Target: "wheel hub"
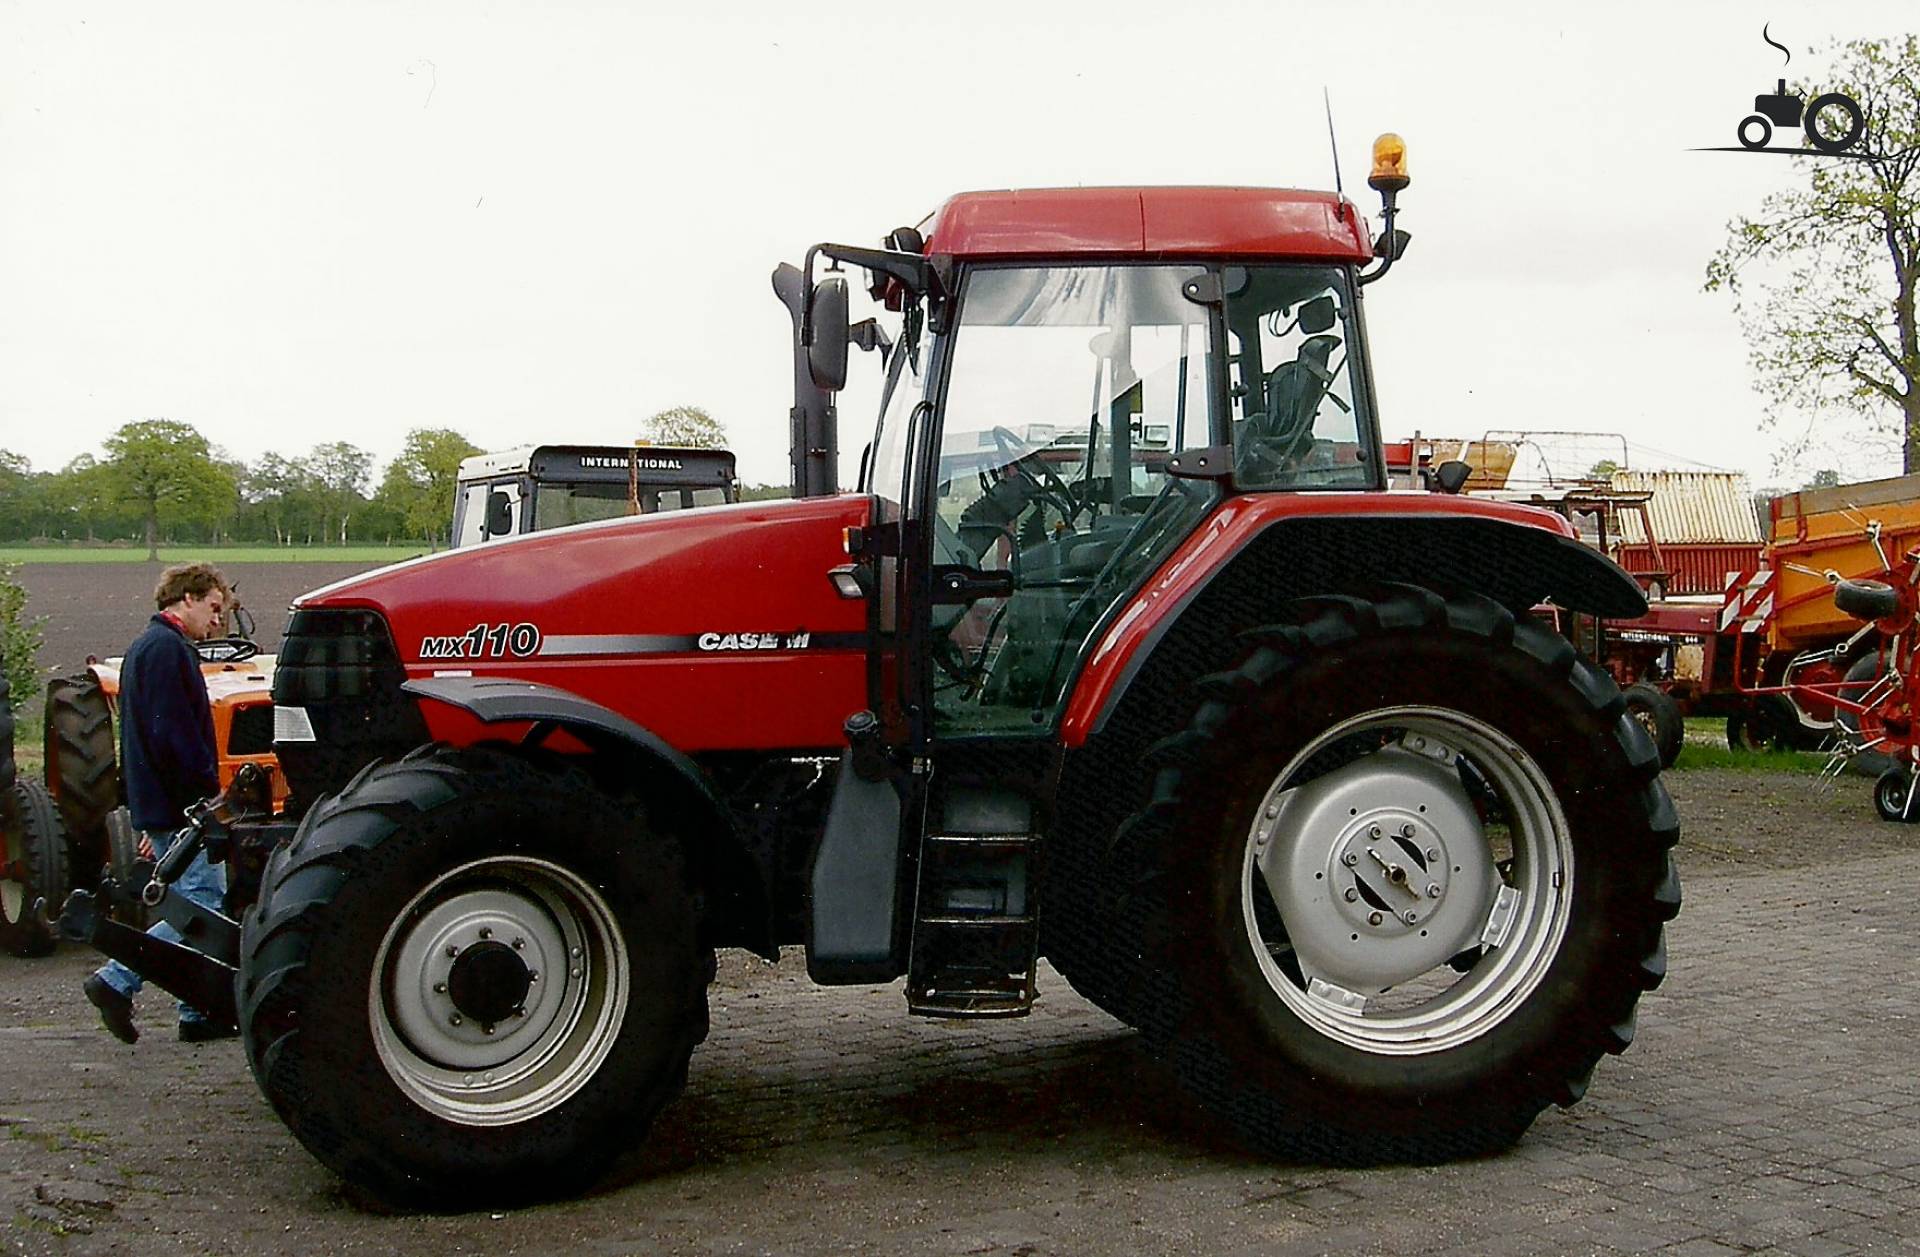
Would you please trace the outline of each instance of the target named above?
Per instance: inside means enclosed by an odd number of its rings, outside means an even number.
[[[1258,868],[1279,911],[1304,975],[1358,993],[1383,989],[1431,970],[1474,943],[1487,923],[1498,881],[1480,820],[1461,783],[1450,748],[1424,738],[1420,747],[1390,746],[1267,799],[1255,840]]]
[[[571,939],[545,903],[516,889],[477,886],[439,901],[413,922],[397,950],[391,1007],[394,1024],[420,1058],[448,1069],[481,1070],[507,1063],[545,1033],[586,976],[578,939]]]
[[[466,948],[454,961],[447,978],[448,993],[455,1007],[466,1017],[487,1026],[497,1024],[511,1016],[524,1014],[524,1002],[532,983],[532,973],[513,948],[499,941],[485,940]]]

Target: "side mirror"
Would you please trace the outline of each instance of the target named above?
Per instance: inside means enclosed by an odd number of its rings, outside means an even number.
[[[232,611],[229,636],[245,638],[251,640],[255,637],[256,621],[249,611],[243,606],[236,605]]]
[[[1334,298],[1330,295],[1324,295],[1307,302],[1301,307],[1298,322],[1301,331],[1309,335],[1316,335],[1328,332],[1337,323],[1337,311]]]
[[[1411,233],[1397,228],[1389,234],[1383,232],[1374,242],[1374,252],[1376,257],[1388,260],[1397,260],[1404,256],[1411,239]]]
[[[1442,463],[1433,475],[1440,491],[1451,495],[1460,493],[1473,471],[1471,464],[1458,460],[1449,460]]]
[[[484,535],[489,538],[510,535],[513,529],[512,508],[511,501],[503,491],[495,490],[488,494]]]
[[[850,334],[848,319],[848,291],[846,279],[841,275],[829,275],[815,285],[809,305],[807,355],[810,376],[816,386],[831,393],[843,389],[846,380]]]

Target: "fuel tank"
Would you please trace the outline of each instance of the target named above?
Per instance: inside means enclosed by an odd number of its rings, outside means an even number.
[[[314,590],[295,601],[294,609],[365,608],[383,614],[409,679],[438,676],[514,677],[564,688],[635,720],[683,751],[837,748],[845,716],[866,706],[866,603],[840,596],[828,573],[846,562],[842,530],[868,522],[868,498],[852,495],[746,503],[613,520],[534,534],[404,562]],[[465,742],[481,734],[470,716],[430,701],[422,707],[433,737]]]

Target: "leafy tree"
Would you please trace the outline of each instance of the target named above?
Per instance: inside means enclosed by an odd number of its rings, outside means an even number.
[[[275,543],[291,543],[295,515],[300,497],[310,479],[305,465],[298,459],[288,459],[277,453],[268,452],[247,472],[242,493],[254,518],[271,530]]]
[[[656,444],[700,448],[725,449],[727,439],[724,426],[702,407],[682,405],[661,411],[648,418],[641,426],[641,439]]]
[[[338,541],[343,544],[347,541],[349,523],[356,509],[367,502],[366,490],[371,472],[371,454],[348,442],[338,441],[316,445],[306,460],[306,467],[312,479],[312,487],[320,502],[323,540],[334,540],[334,522],[338,523]]]
[[[29,618],[25,615],[27,594],[16,578],[17,569],[11,564],[0,564],[0,664],[8,681],[16,716],[40,690],[37,653],[42,641],[41,617]]]
[[[403,451],[388,467],[375,500],[394,510],[408,536],[430,539],[434,545],[448,538],[459,464],[465,458],[483,452],[460,433],[448,428],[415,428],[408,433]]]
[[[115,498],[138,507],[143,516],[148,560],[156,560],[162,510],[172,518],[218,520],[233,502],[233,489],[226,472],[213,461],[208,443],[191,425],[162,418],[126,423],[104,442],[108,488]]]
[[[1730,292],[1749,342],[1758,385],[1776,415],[1789,408],[1847,410],[1899,433],[1905,472],[1920,470],[1920,328],[1916,328],[1916,295],[1920,274],[1920,36],[1885,40],[1854,40],[1838,48],[1830,71],[1793,87],[1808,99],[1822,91],[1843,91],[1861,104],[1867,130],[1852,152],[1874,154],[1870,159],[1808,157],[1797,185],[1768,195],[1756,216],[1732,219],[1727,242],[1707,265],[1706,289]],[[1742,283],[1756,262],[1765,273],[1751,293]]]

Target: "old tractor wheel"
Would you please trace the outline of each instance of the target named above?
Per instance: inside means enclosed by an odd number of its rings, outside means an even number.
[[[85,672],[49,682],[44,715],[47,784],[62,814],[72,851],[74,867],[91,882],[109,862],[106,816],[121,802],[111,707],[103,687],[91,673]]]
[[[55,948],[56,936],[32,910],[37,899],[45,898],[49,912],[57,912],[71,887],[66,836],[58,811],[41,783],[17,779],[0,811],[0,946],[18,957],[49,955]]]
[[[1672,766],[1681,750],[1684,740],[1684,721],[1678,705],[1670,695],[1654,686],[1637,682],[1623,691],[1628,713],[1646,730],[1659,753],[1663,768]]]
[[[683,1086],[690,1053],[707,1032],[706,984],[713,973],[713,953],[700,944],[678,846],[643,823],[636,805],[604,795],[579,773],[540,767],[505,753],[440,747],[370,768],[306,815],[294,839],[266,864],[258,902],[244,919],[239,990],[243,1039],[254,1076],[276,1111],[313,1155],[350,1181],[390,1201],[455,1206],[531,1199],[583,1189]]]
[[[0,794],[11,790],[16,777],[14,750],[15,723],[10,701],[9,683],[3,672],[0,672]]]
[[[1269,629],[1237,669],[1202,682],[1204,698],[1187,730],[1160,745],[1153,803],[1122,831],[1117,846],[1134,863],[1136,892],[1148,902],[1141,945],[1148,957],[1147,1042],[1170,1058],[1193,1092],[1259,1147],[1347,1163],[1420,1162],[1495,1151],[1517,1140],[1544,1105],[1578,1100],[1598,1059],[1630,1044],[1637,999],[1665,976],[1664,923],[1678,912],[1677,816],[1658,778],[1659,756],[1612,681],[1556,635],[1488,600],[1402,588],[1381,600],[1315,599],[1301,605],[1297,622]]]

